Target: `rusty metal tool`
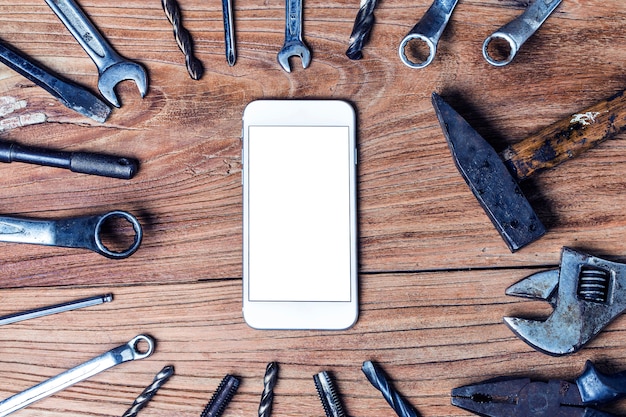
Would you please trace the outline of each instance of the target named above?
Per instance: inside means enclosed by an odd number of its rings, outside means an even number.
[[[499,154],[447,103],[438,94],[433,93],[432,102],[446,139],[457,167],[477,199],[512,252],[514,252],[544,235],[546,230],[519,187],[518,183],[539,171],[551,168],[580,154],[626,129],[626,95],[621,91],[608,99],[551,125],[507,148]]]
[[[102,304],[113,301],[113,294],[106,294],[72,301],[30,310],[16,313],[0,317],[0,325],[5,325],[27,320],[46,316]]]
[[[626,310],[626,264],[613,262],[579,252],[569,248],[563,247],[560,268],[541,272],[531,275],[508,288],[505,294],[548,301],[554,309],[547,319],[542,320],[505,317],[504,321],[517,336],[534,348],[544,353],[556,356],[570,354],[579,350],[605,328],[609,323]]]
[[[142,229],[138,220],[130,213],[117,210],[98,215],[76,217],[57,220],[44,220],[5,216],[0,216],[0,241],[5,242],[37,244],[41,245],[88,249],[112,259],[123,259],[129,257],[139,248],[142,238]],[[107,225],[117,219],[121,219],[132,225],[134,233],[133,241],[127,248],[120,251],[110,249],[103,241],[104,231]]]
[[[535,0],[525,11],[524,13],[500,28],[486,39],[483,44],[483,55],[487,62],[495,66],[504,66],[510,63],[514,58],[521,47],[539,28],[563,0]],[[498,48],[494,48],[500,53],[505,52],[502,57],[490,55],[490,45],[498,43]]]
[[[154,351],[155,342],[150,336],[144,335],[138,335],[127,343],[111,350],[101,355],[73,368],[0,402],[0,417],[4,417],[29,405],[37,401],[52,395],[62,390],[115,366],[128,361],[144,359],[150,356]],[[147,344],[147,348],[144,350],[138,346],[142,343]]]
[[[324,410],[327,417],[346,417],[346,415],[335,384],[330,375],[327,371],[323,371],[313,376],[314,382],[321,402]]]
[[[4,44],[0,43],[0,61],[7,66],[45,90],[70,109],[75,111],[98,122],[102,123],[107,119],[111,112],[111,108],[88,90],[80,86],[63,79]]]
[[[17,162],[69,169],[73,172],[102,176],[121,179],[130,179],[135,175],[138,170],[138,161],[131,158],[121,157],[89,152],[72,152],[52,150],[38,147],[20,145],[14,142],[0,140],[0,162],[6,163]]]
[[[458,0],[435,0],[424,15],[405,37],[401,42],[399,48],[399,55],[403,63],[412,68],[423,68],[427,66],[434,60],[437,49],[437,45],[442,34],[446,27]],[[420,42],[426,43],[430,53],[425,58],[416,53]]]
[[[126,59],[120,56],[105,39],[76,3],[72,0],[44,0],[60,19],[97,66],[99,73],[98,88],[103,97],[116,107],[120,107],[120,103],[114,91],[115,85],[124,80],[134,80],[142,97],[147,93],[148,84],[146,71],[140,64]]]
[[[604,374],[598,371],[591,362],[587,361],[583,372],[572,382],[562,380],[536,381],[529,378],[501,378],[456,388],[451,391],[451,404],[481,416],[492,417],[614,417],[616,416],[593,407],[616,400],[626,395],[626,372],[614,374]]]
[[[302,65],[306,69],[309,65],[311,61],[311,52],[303,40],[302,35],[302,26],[303,0],[286,0],[286,6],[285,40],[283,46],[277,56],[278,61],[282,68],[287,72],[291,72],[289,60],[291,57],[300,56]]]

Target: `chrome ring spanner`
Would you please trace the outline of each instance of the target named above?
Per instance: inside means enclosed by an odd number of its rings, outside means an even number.
[[[421,19],[411,30],[401,42],[399,48],[399,54],[401,59],[404,64],[412,68],[424,68],[432,62],[436,54],[437,46],[439,40],[443,32],[458,1],[459,0],[435,0]],[[407,56],[407,48],[410,49],[415,40],[421,41],[425,42],[429,49],[429,55],[425,60],[415,61]],[[417,58],[414,52],[411,56]]]
[[[109,258],[116,259],[126,258],[134,253],[138,248],[142,239],[142,231],[140,223],[133,215],[124,211],[112,211],[101,215],[86,216],[56,220],[41,220],[4,216],[0,216],[0,241],[18,243],[25,243],[64,247],[89,249]],[[114,251],[110,249],[103,243],[102,236],[105,223],[116,218],[120,218],[129,222],[132,226],[135,234],[133,243],[126,249],[122,251]]]
[[[149,357],[154,351],[155,344],[154,339],[146,335],[138,335],[126,344],[122,345],[86,362],[15,395],[0,402],[0,417],[4,417],[29,405],[37,401],[52,395],[68,387],[124,362],[142,359]],[[143,342],[147,344],[147,348],[141,351],[139,345]]]
[[[516,55],[521,46],[535,33],[561,2],[563,0],[535,0],[526,10],[523,14],[500,28],[486,39],[483,44],[483,56],[491,65],[498,66],[504,66],[510,63]],[[494,58],[489,53],[489,46],[493,40],[500,40],[505,42],[508,50],[508,54],[504,59]]]
[[[278,53],[277,58],[280,65],[286,72],[290,72],[289,58],[296,56],[301,57],[302,65],[305,69],[309,66],[311,59],[311,54],[309,49],[303,41],[302,36],[302,22],[303,0],[286,0],[286,17],[285,38],[284,45]]]
[[[111,46],[73,0],[44,0],[55,13],[95,63],[99,72],[98,88],[103,97],[116,107],[120,107],[119,101],[114,91],[115,85],[124,80],[134,80],[142,97],[147,93],[147,76],[143,67],[137,63],[123,58]]]

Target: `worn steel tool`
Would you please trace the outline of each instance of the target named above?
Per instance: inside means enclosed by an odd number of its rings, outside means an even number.
[[[140,395],[136,398],[131,406],[121,417],[136,417],[141,409],[143,409],[156,394],[161,387],[165,384],[174,373],[174,366],[168,365],[163,368],[154,378],[152,383],[144,389]]]
[[[626,264],[612,262],[567,248],[563,248],[560,268],[537,273],[530,276],[513,285],[506,290],[507,295],[517,296],[548,301],[554,309],[550,316],[544,320],[505,317],[504,321],[517,336],[536,349],[545,353],[556,356],[574,353],[580,349],[593,338],[605,327],[626,309]]]
[[[431,100],[455,162],[460,172],[509,248],[513,252],[534,241],[545,234],[545,228],[518,186],[518,182],[527,178],[539,171],[553,167],[580,154],[626,129],[626,96],[623,91],[608,99],[551,125],[504,150],[499,154],[447,103],[434,92]]]
[[[140,223],[133,215],[124,211],[113,211],[100,215],[75,217],[58,220],[43,220],[4,216],[0,216],[0,241],[5,242],[37,244],[41,245],[88,249],[112,259],[121,259],[129,257],[138,249],[142,239],[142,231]],[[109,249],[103,241],[105,225],[116,219],[122,219],[131,224],[135,235],[133,242],[128,248],[121,251]]]
[[[266,365],[266,370],[263,381],[263,390],[258,410],[258,417],[270,417],[272,409],[274,394],[274,388],[278,380],[278,364],[275,362],[271,362]]]
[[[399,48],[399,55],[403,63],[412,68],[423,68],[427,66],[434,60],[437,49],[437,45],[442,34],[446,27],[458,0],[435,0],[419,22],[415,25],[401,42]],[[419,55],[419,43],[425,42],[429,50],[429,54],[424,58]]]
[[[124,80],[134,80],[142,97],[147,93],[148,84],[146,72],[142,66],[135,62],[123,58],[117,53],[73,0],[46,0],[47,3],[95,63],[99,72],[98,88],[103,97],[116,107],[120,107],[120,103],[114,91],[115,85]]]
[[[148,357],[153,353],[155,344],[153,339],[149,336],[145,335],[138,335],[127,343],[111,350],[76,367],[71,369],[0,402],[0,417],[4,417],[29,405],[37,401],[52,395],[60,391],[110,368],[127,361],[143,359]],[[140,347],[140,343],[145,343],[147,348]]]
[[[346,415],[336,387],[334,382],[330,375],[327,371],[322,371],[313,376],[315,386],[323,408],[327,417],[346,417]]]
[[[167,18],[172,25],[174,37],[180,49],[184,54],[186,63],[187,70],[191,78],[198,81],[202,76],[204,72],[204,68],[200,60],[194,55],[192,38],[188,30],[183,26],[180,6],[176,0],[161,0],[163,10]]]
[[[202,412],[200,417],[220,417],[224,412],[226,407],[238,389],[240,384],[240,379],[228,373],[222,380],[214,393]]]
[[[48,92],[68,108],[94,120],[102,123],[107,119],[111,112],[111,108],[88,90],[80,86],[58,77],[45,68],[5,45],[0,42],[0,61],[18,73],[31,81]]]
[[[456,388],[451,391],[451,403],[456,406],[482,416],[491,417],[615,417],[614,415],[591,407],[610,402],[624,396],[626,392],[626,372],[608,375],[599,372],[590,361],[587,361],[584,371],[573,383],[561,380],[535,381],[528,378],[505,379],[501,378],[480,383]]]
[[[486,39],[483,44],[483,56],[489,63],[495,66],[504,66],[510,63],[526,40],[534,34],[561,2],[563,0],[535,0],[525,11],[523,14],[500,28]],[[497,50],[499,52],[495,57],[490,52],[490,45],[495,45],[499,43]],[[500,44],[504,41],[504,45]]]
[[[368,380],[374,387],[380,391],[386,401],[399,417],[418,417],[418,413],[408,401],[404,399],[402,395],[393,387],[389,378],[380,366],[371,361],[365,361],[362,366],[362,370]]]
[[[303,0],[286,0],[286,6],[285,40],[283,46],[277,56],[278,61],[282,68],[287,72],[291,72],[289,60],[292,57],[300,56],[303,68],[307,68],[311,61],[311,52],[304,42],[302,36],[302,24]]]
[[[135,175],[138,170],[138,161],[134,159],[89,152],[75,152],[57,151],[36,147],[20,145],[14,142],[4,141],[0,140],[0,162],[5,163],[20,162],[68,169],[74,172],[123,179],[130,179]]]
[[[0,317],[0,325],[5,325],[27,320],[79,309],[93,306],[113,301],[113,294],[106,294],[72,301],[54,305],[34,309],[16,313]]]
[[[358,13],[357,13],[349,41],[349,46],[346,52],[346,56],[350,59],[355,60],[361,59],[363,55],[362,50],[365,44],[369,39],[375,20],[374,11],[377,4],[377,0],[361,0]]]
[[[224,29],[225,39],[225,53],[227,62],[230,66],[234,66],[236,61],[235,36],[234,26],[233,9],[232,0],[222,0],[223,18]]]

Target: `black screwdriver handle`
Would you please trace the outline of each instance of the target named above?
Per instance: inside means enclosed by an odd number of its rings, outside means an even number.
[[[138,171],[138,162],[136,159],[95,153],[81,152],[68,152],[52,150],[37,147],[23,146],[13,142],[0,141],[0,162],[10,163],[11,162],[20,162],[69,169],[74,172],[123,179],[131,179]]]
[[[590,405],[606,403],[626,395],[626,372],[622,372],[608,375],[602,373],[597,370],[591,361],[587,361],[583,373],[575,380],[578,387],[584,404]]]

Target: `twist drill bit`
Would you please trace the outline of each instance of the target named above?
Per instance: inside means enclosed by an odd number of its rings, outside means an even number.
[[[240,382],[238,378],[229,374],[227,374],[222,380],[209,402],[204,409],[200,417],[217,417],[221,416],[230,401],[237,390]]]
[[[314,382],[321,402],[327,417],[346,417],[344,410],[334,383],[326,371],[323,371],[313,376]]]
[[[173,366],[165,366],[154,378],[153,382],[147,387],[144,390],[135,400],[129,409],[124,413],[122,417],[135,417],[141,409],[145,407],[147,404],[154,396],[162,385],[174,374],[174,370]]]
[[[258,417],[268,417],[271,415],[271,411],[274,394],[273,391],[275,385],[276,385],[278,373],[278,366],[276,362],[271,362],[267,365],[264,380],[264,388],[262,393],[259,407],[258,412]]]
[[[400,395],[390,384],[388,379],[380,367],[369,361],[363,362],[362,370],[371,384],[380,391],[385,399],[394,410],[399,417],[418,417],[416,410],[407,402]]]
[[[360,8],[357,14],[350,38],[350,43],[346,55],[353,60],[358,60],[362,58],[362,50],[364,45],[368,40],[375,21],[374,12],[377,2],[376,0],[361,0]]]
[[[175,39],[180,49],[185,56],[187,70],[192,79],[197,80],[202,77],[204,70],[201,62],[194,56],[192,40],[190,33],[182,26],[181,11],[179,5],[176,0],[162,0],[161,3],[166,16],[172,25]]]

